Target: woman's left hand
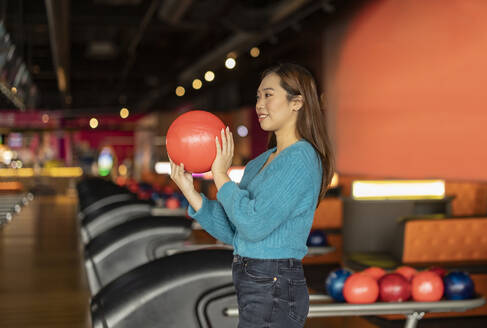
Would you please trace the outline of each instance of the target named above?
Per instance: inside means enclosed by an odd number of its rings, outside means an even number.
[[[216,156],[211,168],[212,173],[214,177],[222,174],[227,175],[227,172],[230,167],[232,163],[234,151],[234,143],[232,134],[227,125],[226,129],[222,129],[221,134],[221,146],[217,136],[215,139],[216,147]]]

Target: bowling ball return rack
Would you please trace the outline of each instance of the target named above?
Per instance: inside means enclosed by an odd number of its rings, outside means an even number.
[[[399,314],[406,316],[405,328],[416,328],[420,319],[421,320],[425,314],[435,312],[462,312],[485,305],[485,297],[479,295],[475,298],[466,300],[443,300],[435,302],[382,302],[378,302],[370,304],[358,304],[338,303],[333,301],[328,295],[322,294],[310,294],[310,304],[308,318],[317,317],[361,316],[369,316]],[[227,308],[223,313],[228,316],[238,316],[238,309],[234,308]]]

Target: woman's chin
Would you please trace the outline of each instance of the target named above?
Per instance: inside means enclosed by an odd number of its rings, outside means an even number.
[[[271,132],[272,130],[267,124],[263,122],[259,122],[261,129],[267,132]]]

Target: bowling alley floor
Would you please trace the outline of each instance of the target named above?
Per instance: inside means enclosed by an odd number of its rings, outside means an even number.
[[[24,208],[12,221],[0,229],[0,327],[5,328],[41,327],[50,328],[90,328],[89,303],[89,293],[82,262],[82,251],[80,244],[76,215],[77,201],[75,195],[37,196],[34,201]],[[338,317],[334,318],[309,318],[305,327],[310,328],[325,327],[329,328],[342,327],[361,328],[384,327],[402,327],[405,323],[386,324],[382,322],[373,322],[373,317],[367,320],[359,317]],[[418,327],[485,327],[485,321],[477,319],[455,320],[437,322],[421,321]]]

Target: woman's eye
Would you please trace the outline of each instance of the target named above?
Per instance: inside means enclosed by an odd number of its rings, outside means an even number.
[[[265,96],[266,98],[272,96],[272,95],[267,93],[266,95],[265,93]]]

